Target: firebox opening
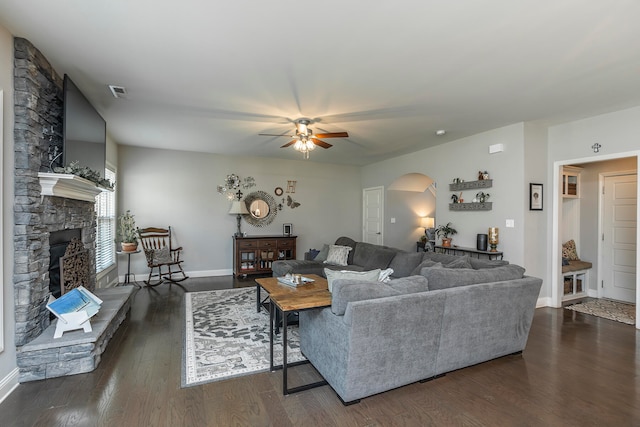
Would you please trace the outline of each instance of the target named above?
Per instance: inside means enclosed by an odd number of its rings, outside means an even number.
[[[49,289],[55,298],[59,298],[61,294],[60,269],[60,259],[65,253],[67,247],[73,238],[81,239],[81,229],[79,228],[51,232],[49,237],[50,251],[49,280]]]

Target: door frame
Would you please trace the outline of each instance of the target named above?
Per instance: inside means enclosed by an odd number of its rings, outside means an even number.
[[[604,231],[604,197],[603,190],[605,182],[605,178],[620,176],[632,175],[636,175],[636,183],[638,183],[638,171],[627,170],[625,171],[604,172],[599,174],[598,183],[599,194],[598,205],[598,236],[602,236]],[[603,241],[601,237],[598,240],[598,257],[597,255],[598,263],[597,274],[596,279],[597,297],[601,299],[604,295],[604,290],[602,286],[602,282],[603,278],[602,274],[602,270],[604,255]],[[638,281],[636,281],[636,295],[638,291]],[[636,258],[636,272],[638,267],[638,258]],[[636,217],[636,228],[638,223]]]
[[[551,234],[548,251],[550,258],[547,260],[550,266],[551,276],[551,306],[559,308],[562,307],[562,294],[563,288],[559,285],[562,283],[561,258],[561,248],[562,244],[559,229],[562,218],[562,213],[561,170],[563,166],[579,163],[589,163],[631,157],[636,157],[636,167],[640,172],[640,150],[636,150],[609,155],[601,155],[557,161],[553,162],[552,174],[553,188],[551,217],[552,221]],[[636,276],[636,319],[640,319],[640,275]],[[640,223],[640,185],[638,185],[637,195],[638,199],[636,220]],[[636,265],[640,265],[640,251],[637,251],[636,258]],[[636,238],[640,243],[640,227],[637,227]],[[636,321],[636,329],[640,329],[640,321]]]
[[[365,226],[366,222],[366,199],[365,195],[367,191],[376,190],[380,190],[381,198],[380,232],[382,237],[382,242],[384,242],[384,225],[385,203],[384,205],[385,197],[385,190],[384,186],[375,186],[362,189],[362,241],[366,241],[366,230]]]

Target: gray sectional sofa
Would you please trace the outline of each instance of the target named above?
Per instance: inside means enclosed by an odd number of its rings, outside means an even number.
[[[372,268],[395,268],[392,280],[387,283],[371,281],[339,279],[333,282],[331,307],[300,312],[300,349],[346,404],[368,396],[496,358],[523,351],[526,344],[542,280],[525,276],[522,267],[502,261],[490,261],[432,253],[411,253],[339,238],[339,244],[351,243],[354,248],[349,270],[361,271]],[[274,265],[274,272],[323,273],[324,263],[308,261],[284,261],[285,265]],[[369,259],[358,253],[358,246],[370,255]],[[395,254],[387,261],[382,258],[390,251]],[[379,264],[374,266],[371,259],[376,259]]]

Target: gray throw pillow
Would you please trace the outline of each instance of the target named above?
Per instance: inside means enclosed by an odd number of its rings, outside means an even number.
[[[441,268],[442,264],[438,262],[430,260],[431,259],[425,259],[412,270],[410,274],[412,276],[421,274],[421,271],[423,268],[436,266],[439,263]]]
[[[318,253],[314,259],[316,261],[324,262],[327,258],[329,251],[329,246],[328,244],[324,244],[322,248],[319,253]]]
[[[391,261],[389,267],[393,269],[395,277],[405,277],[410,276],[416,267],[421,263],[423,255],[419,252],[405,252],[399,251]]]
[[[453,260],[447,263],[443,263],[444,267],[447,268],[472,268],[472,266],[470,262],[469,261],[469,257],[463,256],[459,256]]]

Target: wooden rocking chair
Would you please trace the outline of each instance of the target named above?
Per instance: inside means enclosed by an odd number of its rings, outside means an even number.
[[[164,279],[174,283],[180,282],[188,278],[183,270],[181,263],[180,254],[182,247],[172,248],[171,227],[165,228],[148,227],[143,229],[137,228],[138,235],[147,260],[147,264],[150,269],[148,280],[143,282],[150,286],[156,286],[163,283]],[[157,281],[152,284],[152,277],[157,277]],[[178,278],[173,278],[176,274],[182,276]],[[163,267],[166,267],[167,271],[163,273]],[[157,273],[153,273],[155,268],[157,268]]]

